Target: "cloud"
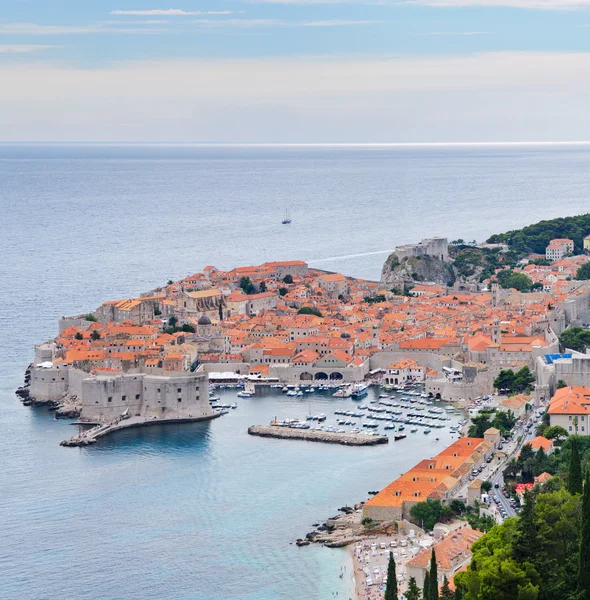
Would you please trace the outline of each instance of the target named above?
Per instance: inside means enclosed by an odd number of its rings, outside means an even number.
[[[498,8],[502,7],[526,9],[549,10],[577,10],[590,8],[590,0],[403,0],[398,4],[409,4],[445,8],[476,7],[493,7]]]
[[[222,20],[204,19],[197,19],[190,22],[201,26],[211,28],[245,28],[268,27],[339,27],[362,26],[383,23],[386,21],[374,20],[333,20],[311,21],[288,21],[277,19],[226,19]]]
[[[11,54],[30,53],[48,49],[58,48],[60,46],[46,45],[38,45],[16,44],[12,44],[10,45],[0,45],[0,54],[6,53],[7,54]]]
[[[442,8],[475,7],[515,8],[541,10],[578,10],[590,8],[590,0],[249,0],[254,3],[264,4],[301,5],[324,5],[353,4],[371,6],[390,6],[417,5]]]
[[[147,10],[114,10],[109,14],[116,15],[152,16],[180,16],[203,15],[227,15],[232,14],[232,11],[188,11],[180,9],[151,9]]]
[[[418,36],[470,36],[491,35],[491,32],[474,31],[460,32],[445,32],[442,31],[438,32],[416,32],[411,35]]]
[[[0,81],[4,82],[0,102],[0,138],[4,140],[282,142],[455,142],[573,140],[590,139],[590,119],[586,99],[590,93],[590,53],[499,52],[450,57],[380,58],[369,57],[244,59],[129,62],[115,66],[83,69],[30,61],[0,62]]]
[[[315,21],[302,23],[299,25],[306,27],[339,27],[356,26],[378,24],[382,23],[385,21],[375,20],[324,20],[322,21]]]
[[[36,35],[43,36],[47,35],[92,34],[108,33],[131,34],[152,34],[165,32],[165,30],[153,28],[140,28],[118,27],[107,26],[102,24],[74,26],[66,25],[43,25],[35,23],[21,23],[8,23],[0,24],[0,35]]]

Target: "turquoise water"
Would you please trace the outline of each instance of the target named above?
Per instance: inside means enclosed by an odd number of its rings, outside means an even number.
[[[483,239],[486,235],[543,218],[586,211],[590,177],[588,148],[448,148],[412,149],[362,148],[269,149],[42,146],[0,146],[0,238],[3,250],[0,265],[0,451],[2,458],[0,473],[0,598],[41,599],[143,600],[244,598],[250,600],[333,600],[333,593],[346,594],[346,582],[338,578],[344,552],[315,547],[297,548],[291,543],[311,529],[311,524],[335,514],[338,507],[367,498],[367,490],[379,489],[422,458],[436,454],[450,438],[419,434],[386,447],[353,448],[248,437],[246,427],[279,416],[302,416],[309,410],[307,401],[272,394],[239,401],[239,409],[212,423],[149,428],[117,434],[88,449],[64,449],[58,445],[74,428],[43,411],[23,407],[13,394],[32,355],[32,345],[55,334],[59,316],[95,309],[103,300],[133,295],[211,264],[224,268],[282,258],[304,258],[319,266],[365,277],[378,277],[385,254],[371,254],[429,235]],[[311,411],[328,413],[353,401],[314,397]],[[290,207],[294,223],[289,228],[279,225],[285,207]]]

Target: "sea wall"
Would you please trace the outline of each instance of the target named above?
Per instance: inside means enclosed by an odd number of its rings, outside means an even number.
[[[386,444],[389,440],[387,436],[377,436],[357,434],[319,431],[314,431],[307,429],[300,429],[277,426],[254,425],[248,428],[248,433],[255,436],[276,438],[279,439],[293,439],[318,442],[329,443],[353,446],[365,446],[382,444]]]

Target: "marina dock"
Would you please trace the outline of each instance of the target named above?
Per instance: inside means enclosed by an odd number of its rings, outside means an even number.
[[[268,425],[255,425],[248,428],[248,433],[251,435],[281,439],[295,439],[318,442],[338,444],[354,446],[368,446],[389,443],[389,437],[382,435],[376,435],[345,433],[319,431]]]

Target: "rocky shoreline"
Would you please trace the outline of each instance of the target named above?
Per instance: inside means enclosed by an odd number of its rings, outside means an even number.
[[[24,384],[14,392],[20,399],[24,406],[45,407],[50,411],[55,413],[55,419],[64,418],[68,419],[79,417],[81,412],[81,404],[75,395],[67,395],[58,401],[52,400],[39,400],[32,396],[30,392],[30,375],[31,365],[29,365],[25,371],[24,380]]]
[[[324,522],[313,524],[314,529],[303,538],[296,539],[296,546],[307,546],[313,543],[321,544],[329,548],[340,548],[363,540],[370,536],[377,535],[390,535],[397,530],[396,524],[392,522],[384,522],[377,525],[373,523],[363,524],[362,510],[364,501],[351,507],[346,505],[338,510],[343,513],[330,518]]]

